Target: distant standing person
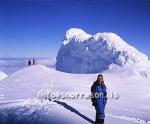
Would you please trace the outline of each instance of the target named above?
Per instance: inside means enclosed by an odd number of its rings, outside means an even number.
[[[95,108],[96,112],[96,120],[95,124],[104,124],[105,114],[105,108],[107,100],[107,96],[106,87],[104,83],[103,75],[99,74],[97,77],[97,79],[93,84],[91,88],[91,92],[92,96],[91,95],[92,104]]]
[[[28,66],[31,66],[31,60],[28,60]]]
[[[37,64],[35,63],[35,59],[33,57],[33,65]]]

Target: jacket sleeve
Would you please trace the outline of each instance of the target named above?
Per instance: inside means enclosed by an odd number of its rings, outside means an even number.
[[[94,105],[96,101],[95,95],[96,91],[96,86],[93,84],[91,87],[91,97],[92,105]]]

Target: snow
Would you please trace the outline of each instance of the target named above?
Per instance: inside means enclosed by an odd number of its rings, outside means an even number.
[[[1,80],[7,77],[8,75],[5,73],[1,71],[0,72],[0,80]]]
[[[150,79],[150,63],[148,62],[149,63],[145,63],[145,65],[141,64],[130,65],[125,67],[121,67],[117,65],[113,64],[110,65],[108,70],[105,70],[113,73],[117,72],[115,73],[120,73],[118,72],[122,73],[122,75],[130,77],[130,76],[134,76],[146,78]]]
[[[137,50],[137,49],[130,45],[117,35],[118,34],[106,32],[102,33],[98,33],[94,35],[91,35],[87,33],[80,29],[74,28],[70,28],[66,33],[62,44],[57,55],[56,62],[56,69],[60,71],[72,73],[95,73],[105,71],[103,70],[108,70],[110,65],[114,64],[118,65],[122,67],[128,66],[133,64],[137,64],[142,66],[150,63],[147,56],[143,53]]]
[[[70,40],[74,40],[75,41],[82,42],[89,39],[89,38],[92,36],[88,34],[82,30],[77,28],[73,28],[69,29],[66,33],[63,41],[64,46],[65,45],[70,42],[68,41]]]
[[[38,100],[34,99],[33,100],[17,101],[7,104],[8,103],[3,103],[3,108],[1,108],[0,115],[1,124],[11,123],[16,124],[20,123],[23,124],[57,124],[65,124],[69,123],[74,124],[80,123],[83,124],[87,124],[88,122],[84,119],[79,116],[73,112],[72,112],[64,107],[60,104],[57,104],[57,102],[46,101],[42,102]]]
[[[68,104],[64,103],[66,102],[52,101],[41,101],[37,99],[28,99],[26,100],[20,100],[5,102],[1,103],[0,114],[0,116],[1,124],[6,124],[10,123],[17,124],[19,123],[24,124],[47,124],[51,123],[56,124],[78,124],[78,123],[82,124],[86,124],[93,123],[93,119],[92,121],[90,115],[93,115],[94,111],[90,109],[86,108],[88,107],[83,108],[83,106],[81,106],[74,104],[75,107],[74,108]],[[134,118],[130,118],[125,116],[119,116],[108,114],[107,114],[105,123],[108,124],[133,124],[149,124],[149,122],[144,122],[146,121],[138,119]],[[86,116],[81,113],[77,110],[77,108],[83,111],[84,112],[88,112],[90,116]]]
[[[51,84],[55,77],[52,76],[52,74],[53,72],[48,68],[42,65],[37,65],[35,66],[27,67],[12,74],[7,78],[2,80],[1,85],[0,95],[1,94],[6,93],[7,95],[8,96],[4,96],[8,99],[26,98],[30,98],[32,96],[36,96],[37,91],[43,88],[45,88],[49,86]],[[35,87],[31,90],[33,91],[25,92],[29,89],[33,87],[33,86]],[[41,80],[44,79],[44,81]]]
[[[6,120],[14,122],[24,122],[22,121],[33,123],[60,123],[64,124],[69,123],[80,123],[86,124],[90,123],[95,120],[95,110],[91,103],[91,99],[54,99],[50,101],[43,99],[37,99],[37,94],[41,91],[59,92],[90,93],[90,88],[92,84],[96,79],[98,73],[94,74],[76,74],[61,72],[54,69],[56,68],[48,68],[42,65],[34,65],[36,66],[27,67],[16,72],[12,74],[7,78],[0,81],[0,93],[3,98],[0,102],[0,122],[3,122],[5,124]],[[104,75],[105,83],[107,87],[108,95],[110,96],[112,92],[119,93],[119,99],[108,99],[106,107],[106,119],[105,124],[142,124],[148,124],[150,120],[149,116],[150,114],[150,106],[149,108],[150,101],[147,99],[150,99],[150,94],[149,79],[136,75],[130,75],[130,70],[125,69],[126,73],[124,70],[118,68],[116,70],[112,68],[111,70],[108,70],[102,73]]]

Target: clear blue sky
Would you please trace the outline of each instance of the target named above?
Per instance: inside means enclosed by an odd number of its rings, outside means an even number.
[[[150,0],[101,0],[0,0],[0,57],[56,57],[57,53],[62,42],[63,37],[66,30],[72,27],[80,28],[91,34],[94,34],[98,32],[113,32],[121,36],[124,40],[149,56],[150,56]]]

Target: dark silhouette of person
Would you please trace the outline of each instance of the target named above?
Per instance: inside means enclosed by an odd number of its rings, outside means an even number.
[[[28,60],[28,66],[31,66],[31,60]]]
[[[97,76],[97,80],[95,81],[91,87],[91,98],[92,104],[95,108],[96,112],[96,119],[95,124],[104,124],[105,114],[105,108],[107,101],[107,96],[106,87],[104,83],[103,77],[104,76],[100,74]]]
[[[37,64],[36,63],[34,57],[33,60],[33,65]]]

